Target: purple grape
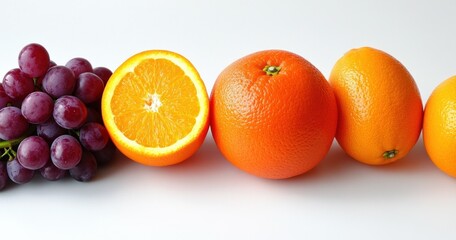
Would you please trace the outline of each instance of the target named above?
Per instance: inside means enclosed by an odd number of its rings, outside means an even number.
[[[95,176],[97,169],[97,163],[95,158],[92,153],[88,152],[89,151],[84,151],[80,162],[76,167],[70,169],[69,172],[72,177],[76,180],[81,182],[85,182],[89,181]]]
[[[76,97],[67,95],[59,98],[55,101],[54,106],[53,115],[54,119],[57,123],[59,125],[64,128],[68,129],[72,129],[79,128],[85,121],[87,117],[87,109],[84,103]]]
[[[35,78],[34,77],[35,83],[35,85],[38,89],[42,87],[42,83],[45,76],[46,75],[42,75],[42,76]],[[53,68],[51,67],[57,66],[55,62],[51,60],[49,64],[48,69]]]
[[[9,177],[14,183],[19,184],[23,184],[31,181],[34,176],[35,172],[36,171],[32,170],[26,168],[21,165],[17,159],[18,158],[14,158],[13,160],[7,162],[7,172]]]
[[[109,140],[109,135],[105,127],[98,123],[93,122],[85,124],[81,128],[79,134],[79,139],[82,145],[82,146],[91,151],[97,151],[103,149],[106,145]]]
[[[55,61],[50,60],[48,68],[50,68],[58,65],[54,62]]]
[[[104,85],[103,80],[96,75],[96,74],[89,72],[84,72],[86,73],[81,73],[77,79],[75,89],[74,95],[87,104],[87,103],[91,103],[97,101],[101,99],[103,93]]]
[[[66,95],[71,95],[75,89],[76,79],[72,71],[68,68],[64,66],[55,66],[50,68],[42,80],[42,84],[44,91],[54,98],[57,98]]]
[[[21,108],[21,112],[28,122],[34,124],[40,124],[45,122],[52,116],[53,110],[53,106],[54,104],[52,99],[47,93],[37,91],[31,93],[23,100]]]
[[[65,176],[66,172],[66,170],[60,169],[53,164],[52,161],[48,161],[45,166],[40,169],[40,172],[41,176],[47,180],[52,181],[60,180],[61,179]]]
[[[43,76],[46,72],[49,66],[50,60],[49,55],[46,49],[41,45],[36,43],[32,43],[24,47],[21,51],[18,58],[19,67],[24,73],[33,78]]]
[[[97,161],[97,164],[101,166],[104,165],[105,165],[113,161],[114,159],[115,153],[116,151],[116,147],[111,140],[109,140],[105,147],[102,149],[98,151],[94,151],[92,152],[95,157]]]
[[[112,74],[112,71],[105,67],[98,67],[93,69],[93,73],[94,73],[101,78],[105,86]]]
[[[80,162],[82,154],[82,148],[80,144],[77,139],[70,135],[61,135],[54,140],[51,146],[51,152],[50,156],[52,161],[55,166],[61,169],[66,170],[70,169],[74,167]]]
[[[5,93],[13,100],[17,100],[21,101],[29,94],[35,90],[34,83],[33,79],[29,77],[19,69],[15,68],[6,73],[2,83]]]
[[[30,136],[21,141],[18,147],[17,152],[17,159],[22,166],[28,169],[32,170],[36,170],[44,167],[50,158],[50,149],[48,143],[42,138],[38,136]]]
[[[8,176],[6,164],[5,162],[0,160],[0,190],[2,190],[7,185],[8,181]]]
[[[76,78],[77,77],[82,73],[87,72],[93,72],[92,66],[89,61],[83,58],[74,58],[67,62],[65,66],[72,70]]]
[[[98,111],[91,107],[87,107],[87,116],[86,123],[95,122],[102,124],[103,124],[102,116],[101,115]]]
[[[68,131],[57,124],[52,117],[49,120],[43,124],[37,125],[37,135],[45,139],[48,144],[52,144],[52,143],[58,136],[66,134]]]
[[[22,116],[20,108],[10,106],[0,109],[0,139],[9,140],[17,138],[24,134],[28,128],[29,125],[26,119]]]
[[[12,103],[12,99],[7,95],[3,87],[2,83],[0,83],[0,109],[5,107],[9,105],[8,104]]]

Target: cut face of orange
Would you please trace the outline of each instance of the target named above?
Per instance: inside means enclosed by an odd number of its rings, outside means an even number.
[[[208,125],[209,102],[206,88],[197,71],[189,61],[179,54],[163,50],[150,50],[134,55],[123,63],[113,74],[106,85],[102,99],[102,114],[105,125],[114,143],[123,154],[133,160],[146,165],[159,166],[164,166],[178,163],[186,159],[196,152],[204,140],[208,130]]]

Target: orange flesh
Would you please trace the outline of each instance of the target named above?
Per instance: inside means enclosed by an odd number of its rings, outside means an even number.
[[[161,148],[172,145],[190,133],[195,124],[200,108],[197,96],[197,91],[191,80],[184,73],[180,68],[170,61],[165,59],[147,59],[140,63],[135,69],[124,76],[116,87],[111,102],[112,112],[114,116],[114,122],[127,138],[134,141],[146,147]],[[139,127],[141,126],[151,126],[149,127]],[[161,74],[164,72],[168,74]]]

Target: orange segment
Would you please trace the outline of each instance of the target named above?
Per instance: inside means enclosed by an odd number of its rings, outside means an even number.
[[[174,164],[182,161],[189,157],[197,150],[204,140],[208,129],[208,122],[209,102],[205,86],[198,73],[191,63],[182,56],[172,52],[161,50],[150,50],[138,54],[125,61],[114,73],[106,85],[102,100],[102,111],[103,119],[113,141],[120,151],[133,160],[146,165],[162,166]]]

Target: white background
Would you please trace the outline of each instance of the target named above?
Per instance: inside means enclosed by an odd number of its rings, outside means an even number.
[[[38,176],[29,184],[9,187],[0,193],[0,239],[6,239],[294,239],[456,239],[456,180],[440,172],[427,157],[421,139],[406,158],[394,164],[380,167],[367,166],[349,159],[335,143],[327,156],[316,168],[301,176],[286,180],[264,180],[242,172],[224,160],[209,134],[202,148],[191,158],[179,165],[163,168],[146,167],[135,163],[118,154],[113,165],[100,171],[96,179],[89,183],[81,183],[68,179],[58,182],[46,182]],[[62,65],[75,56],[88,58],[94,66],[105,66],[114,69],[128,57],[145,49],[166,49],[178,52],[187,57],[201,73],[209,93],[219,72],[231,62],[247,54],[264,49],[285,49],[301,55],[314,64],[327,78],[335,61],[351,48],[370,46],[384,50],[400,60],[414,76],[425,102],[433,89],[441,82],[456,73],[456,4],[452,1],[302,1],[280,0],[244,1],[240,0],[222,1],[138,1],[134,0],[78,1],[35,1],[1,0],[0,5],[0,75],[17,66],[17,56],[22,47],[31,42],[39,42],[47,48],[53,60]]]

